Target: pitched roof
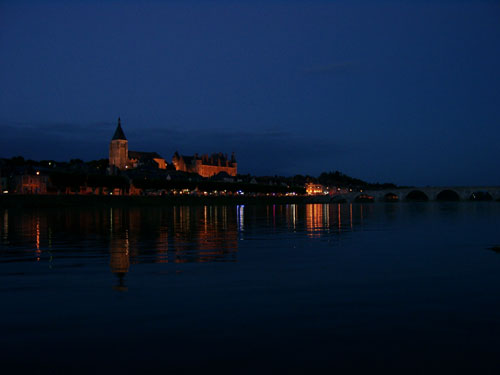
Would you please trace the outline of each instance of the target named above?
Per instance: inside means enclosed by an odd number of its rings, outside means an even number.
[[[154,152],[150,152],[132,151],[128,151],[128,157],[132,159],[152,159],[156,158],[163,159],[158,153]]]
[[[119,117],[118,119],[118,125],[115,132],[113,137],[112,140],[127,140],[125,135],[121,127],[121,122]]]

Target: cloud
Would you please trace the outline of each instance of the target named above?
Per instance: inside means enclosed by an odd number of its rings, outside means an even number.
[[[235,152],[239,165],[239,172],[244,173],[267,174],[272,175],[277,174],[290,175],[298,173],[315,173],[321,169],[326,161],[339,159],[345,152],[345,146],[332,139],[297,134],[285,129],[261,129],[240,131],[229,129],[163,129],[163,132],[151,132],[149,128],[139,143],[133,137],[129,137],[131,147],[137,147],[144,150],[149,149],[158,152],[169,160],[174,151],[186,155],[219,152],[228,153]],[[160,134],[168,135],[163,138]],[[336,167],[332,164],[331,168]]]
[[[90,123],[72,123],[56,122],[52,123],[32,122],[27,123],[15,122],[8,122],[0,123],[0,157],[9,157],[19,155],[33,159],[54,159],[61,160],[73,158],[91,159],[107,157],[107,144],[111,138],[115,124],[102,121]]]
[[[159,135],[174,136],[185,136],[192,133],[201,134],[239,138],[246,137],[275,137],[288,136],[292,134],[291,132],[280,129],[269,129],[250,131],[244,131],[219,128],[189,128],[184,129],[181,127],[176,128],[168,127],[148,127],[143,130]],[[145,133],[141,129],[140,133]],[[137,129],[134,133],[138,132]]]
[[[73,136],[80,134],[90,134],[98,132],[108,132],[117,124],[107,121],[101,121],[97,122],[87,123],[55,122],[31,122],[27,123],[17,122],[6,122],[0,123],[0,131],[2,134],[7,133],[15,133],[24,134],[27,132],[35,133],[41,137],[57,134],[60,135],[69,135]]]
[[[333,64],[314,66],[303,70],[305,73],[311,75],[319,75],[332,74],[350,72],[355,68],[357,64],[351,61],[344,61],[346,62],[331,63]]]

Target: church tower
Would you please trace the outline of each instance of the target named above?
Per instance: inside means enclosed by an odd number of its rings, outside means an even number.
[[[120,118],[118,118],[118,124],[116,130],[112,139],[110,143],[109,154],[109,163],[110,169],[114,167],[123,170],[128,163],[128,142],[122,129],[121,124]]]

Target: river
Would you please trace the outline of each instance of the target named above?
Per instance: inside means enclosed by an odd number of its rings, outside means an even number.
[[[409,203],[146,207],[112,208],[0,209],[0,362],[3,369],[40,374],[99,373],[190,373],[213,372],[237,374],[284,373],[500,373],[498,355],[500,347],[500,253],[493,250],[500,245],[500,202],[427,202]]]

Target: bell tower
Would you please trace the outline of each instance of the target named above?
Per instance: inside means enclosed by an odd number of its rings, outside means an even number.
[[[109,152],[109,165],[112,169],[114,167],[121,170],[125,169],[125,168],[128,163],[128,142],[122,129],[121,124],[120,118],[118,118],[118,124],[116,130],[112,139],[110,143]]]

